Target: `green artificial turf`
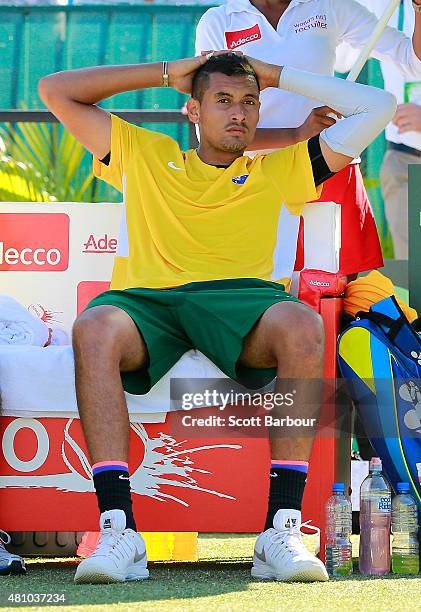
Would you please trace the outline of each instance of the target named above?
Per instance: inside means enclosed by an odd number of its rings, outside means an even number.
[[[392,575],[381,578],[367,578],[355,574],[350,578],[332,580],[328,583],[294,584],[255,581],[250,578],[251,556],[255,537],[250,535],[204,535],[199,538],[199,561],[192,563],[151,563],[151,577],[150,581],[113,585],[74,585],[73,578],[76,561],[69,559],[35,559],[27,561],[28,573],[26,577],[4,577],[0,579],[0,604],[4,610],[16,609],[17,604],[11,605],[7,600],[11,593],[64,593],[66,600],[59,608],[71,612],[127,610],[200,612],[251,611],[258,610],[267,611],[290,610],[291,612],[329,610],[376,612],[420,610],[421,576],[406,578]],[[19,606],[20,610],[51,610],[51,606]],[[354,537],[354,554],[358,543]],[[310,548],[314,540],[309,538]]]

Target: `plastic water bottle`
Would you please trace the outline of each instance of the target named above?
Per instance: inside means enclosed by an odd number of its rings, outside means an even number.
[[[391,487],[382,472],[382,463],[380,458],[373,457],[370,462],[370,473],[361,484],[360,493],[360,532],[359,565],[360,573],[367,575],[383,575],[390,573],[390,537],[391,515]]]
[[[397,490],[398,494],[393,498],[392,505],[392,531],[393,535],[392,546],[392,572],[398,574],[418,574],[419,570],[419,547],[417,535],[418,529],[418,512],[416,502],[410,494],[409,483],[397,483]]]
[[[326,504],[326,525],[327,531],[326,546],[325,550],[326,554],[326,568],[330,576],[346,576],[352,574],[352,545],[350,539],[352,531],[352,508],[350,499],[345,496],[345,485],[342,483],[334,483],[332,489],[333,494],[328,500]]]

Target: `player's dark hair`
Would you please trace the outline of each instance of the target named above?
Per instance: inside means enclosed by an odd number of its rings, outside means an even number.
[[[245,56],[234,54],[236,53],[228,53],[217,56],[213,56],[203,65],[197,70],[193,78],[192,87],[192,97],[201,102],[205,92],[209,85],[209,78],[211,73],[221,73],[228,76],[251,76],[255,79],[258,89],[260,90],[258,78],[253,68]]]

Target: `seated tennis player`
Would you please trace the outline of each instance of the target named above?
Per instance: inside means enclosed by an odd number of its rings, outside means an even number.
[[[267,370],[270,378],[277,374],[277,388],[282,390],[286,379],[302,380],[296,389],[294,413],[301,417],[315,416],[309,381],[323,377],[324,333],[320,316],[284,290],[284,286],[270,281],[280,202],[299,215],[304,203],[318,198],[318,186],[355,158],[378,135],[395,113],[395,99],[391,94],[375,88],[266,63],[232,53],[220,52],[178,61],[124,66],[108,66],[57,73],[41,79],[39,90],[44,102],[70,132],[94,155],[94,174],[124,192],[127,235],[120,236],[118,260],[120,287],[96,297],[76,321],[73,328],[78,406],[90,457],[100,513],[101,540],[95,553],[79,564],[74,581],[100,583],[147,579],[148,574],[145,546],[133,516],[128,467],[129,420],[122,387],[131,393],[144,394],[192,347],[201,351],[232,379],[243,381],[243,369]],[[274,427],[270,432],[272,462],[267,522],[256,541],[252,571],[254,578],[293,581],[327,581],[328,577],[323,563],[307,551],[300,534],[302,500],[313,437],[280,437]],[[345,117],[318,135],[305,142],[251,159],[243,154],[253,139],[259,117],[259,92],[268,87],[277,87],[315,99]],[[131,125],[96,106],[97,102],[122,91],[169,86],[192,95],[187,104],[189,119],[200,127],[200,148],[183,152],[171,137]],[[281,417],[291,411],[283,406],[273,412]]]

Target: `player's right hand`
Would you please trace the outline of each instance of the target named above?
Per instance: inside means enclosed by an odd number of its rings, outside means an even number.
[[[201,56],[197,56],[190,58],[177,60],[169,62],[168,67],[169,81],[169,85],[178,91],[187,94],[191,93],[192,83],[194,75],[199,68],[206,63],[211,56],[225,54],[230,51],[225,50],[220,51],[210,51],[202,52]]]

